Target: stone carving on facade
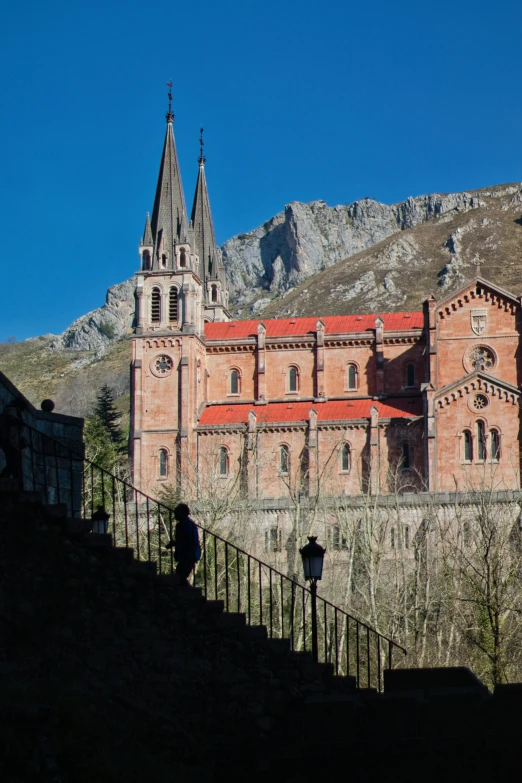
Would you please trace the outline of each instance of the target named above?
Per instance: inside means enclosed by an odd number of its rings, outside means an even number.
[[[171,373],[173,366],[172,358],[170,356],[162,354],[154,358],[151,362],[151,370],[156,377],[165,377]]]
[[[469,366],[467,368],[469,372],[476,371],[490,372],[495,368],[496,360],[494,352],[488,347],[480,345],[477,345],[468,350],[465,363]]]
[[[478,336],[480,336],[485,333],[487,324],[487,309],[473,309],[470,311],[471,327],[472,331]]]

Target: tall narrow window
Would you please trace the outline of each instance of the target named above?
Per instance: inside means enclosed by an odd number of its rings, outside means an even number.
[[[178,291],[176,287],[172,286],[169,292],[169,322],[177,322],[178,318]]]
[[[167,264],[167,256],[166,254],[162,254],[161,259],[161,264],[163,268],[166,268]]]
[[[342,534],[340,525],[333,525],[330,532],[330,536],[331,548],[337,551],[344,550],[348,549],[348,543],[346,538]]]
[[[403,529],[404,531],[404,547],[409,550],[410,542],[410,529],[408,525],[405,525]]]
[[[143,270],[149,270],[150,268],[150,252],[146,249],[143,253]]]
[[[390,538],[391,548],[394,549],[395,547],[395,529],[393,526],[390,531]]]
[[[403,443],[401,451],[401,470],[411,470],[411,449],[409,443]]]
[[[472,438],[470,430],[465,430],[463,434],[464,442],[464,460],[470,462],[473,460],[473,455]]]
[[[168,455],[166,450],[162,449],[159,453],[159,474],[160,478],[166,478],[168,473]]]
[[[161,297],[160,288],[154,287],[151,292],[151,322],[155,323],[160,322],[161,304]]]
[[[288,374],[288,388],[289,392],[298,392],[298,372],[296,367],[290,367]]]
[[[230,374],[230,394],[239,394],[239,374],[236,370],[232,370]]]
[[[229,464],[228,457],[228,452],[226,447],[221,447],[219,454],[219,472],[222,477],[228,475]]]
[[[483,421],[477,421],[477,449],[478,459],[482,461],[486,459],[486,452],[485,431],[485,427]]]
[[[351,448],[349,444],[344,444],[342,448],[341,457],[341,468],[343,472],[349,472],[351,469]]]
[[[347,370],[347,386],[348,390],[357,390],[357,367],[353,364],[349,364]]]
[[[415,387],[415,367],[413,363],[408,363],[406,366],[406,387]]]
[[[184,248],[181,248],[180,253],[180,267],[185,269],[186,265],[186,252]]]
[[[494,461],[498,461],[500,457],[500,441],[499,432],[493,428],[490,432],[490,439],[491,459]]]
[[[265,550],[268,552],[276,552],[276,553],[281,551],[281,532],[280,528],[274,526],[269,529],[265,531]]]
[[[218,299],[217,290],[217,286],[212,284],[211,289],[211,299],[212,303],[217,303]]]
[[[290,465],[290,458],[288,446],[282,445],[280,448],[280,472],[283,474],[288,474]]]

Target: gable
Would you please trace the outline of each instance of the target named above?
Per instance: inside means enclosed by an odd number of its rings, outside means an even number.
[[[451,310],[456,309],[453,304],[458,304],[459,300],[463,300],[467,297],[472,299],[476,297],[478,289],[482,290],[486,296],[501,300],[516,306],[519,306],[519,300],[515,295],[487,280],[481,277],[478,277],[469,281],[460,289],[437,302],[437,310],[440,309],[446,311],[448,307]]]
[[[481,372],[474,372],[474,373],[449,385],[435,393],[435,403],[438,408],[443,408],[460,399],[468,399],[473,395],[480,393],[486,394],[498,400],[514,405],[518,403],[520,396],[520,392],[518,388],[497,378],[489,376]]]
[[[477,328],[472,331],[479,336],[483,333],[481,321],[482,315],[487,319],[488,311],[493,308],[515,317],[519,309],[519,300],[508,292],[481,278],[477,278],[455,293],[437,303],[436,308],[438,326],[444,328],[444,323],[452,320],[455,315],[462,315],[462,311],[476,310],[476,324]],[[479,311],[485,310],[484,315]]]

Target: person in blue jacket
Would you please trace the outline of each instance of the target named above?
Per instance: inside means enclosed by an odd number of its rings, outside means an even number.
[[[184,586],[188,586],[188,578],[195,565],[201,559],[201,550],[197,525],[190,516],[190,510],[187,504],[179,503],[174,510],[174,516],[177,521],[175,532],[175,538],[168,543],[166,547],[168,549],[174,547],[174,558],[177,564],[175,573],[179,584]]]

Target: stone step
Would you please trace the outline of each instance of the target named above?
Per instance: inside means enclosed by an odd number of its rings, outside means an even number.
[[[207,599],[204,605],[206,610],[211,614],[220,614],[224,612],[224,602],[220,600],[211,600]]]
[[[276,655],[287,656],[291,651],[291,644],[289,639],[283,638],[271,638],[269,637],[266,639],[266,643],[272,650]]]
[[[247,625],[246,627],[249,637],[261,641],[266,641],[268,638],[268,634],[266,626]]]
[[[49,519],[59,520],[68,517],[68,509],[67,504],[63,503],[59,503],[53,504],[43,503],[42,506],[45,516]]]
[[[235,628],[242,627],[246,627],[246,616],[242,613],[237,614],[224,612],[226,613],[216,615],[217,624],[223,627]]]
[[[0,478],[0,492],[18,492],[20,489],[20,484],[16,479],[12,478]]]
[[[129,574],[146,578],[153,578],[157,577],[157,566],[155,562],[145,561],[138,561],[134,560],[129,566]]]
[[[76,546],[95,549],[96,548],[104,549],[108,548],[112,548],[112,534],[89,534],[87,535],[83,535],[74,542]]]
[[[134,562],[134,549],[125,547],[113,547],[111,551],[111,556],[122,563],[125,564]]]
[[[33,504],[37,503],[41,504],[42,500],[42,493],[39,491],[24,491],[26,490],[18,492],[17,497],[18,502],[21,503]]]
[[[86,533],[90,533],[92,530],[93,523],[91,519],[70,518],[66,518],[66,528],[67,532],[71,534]]]

